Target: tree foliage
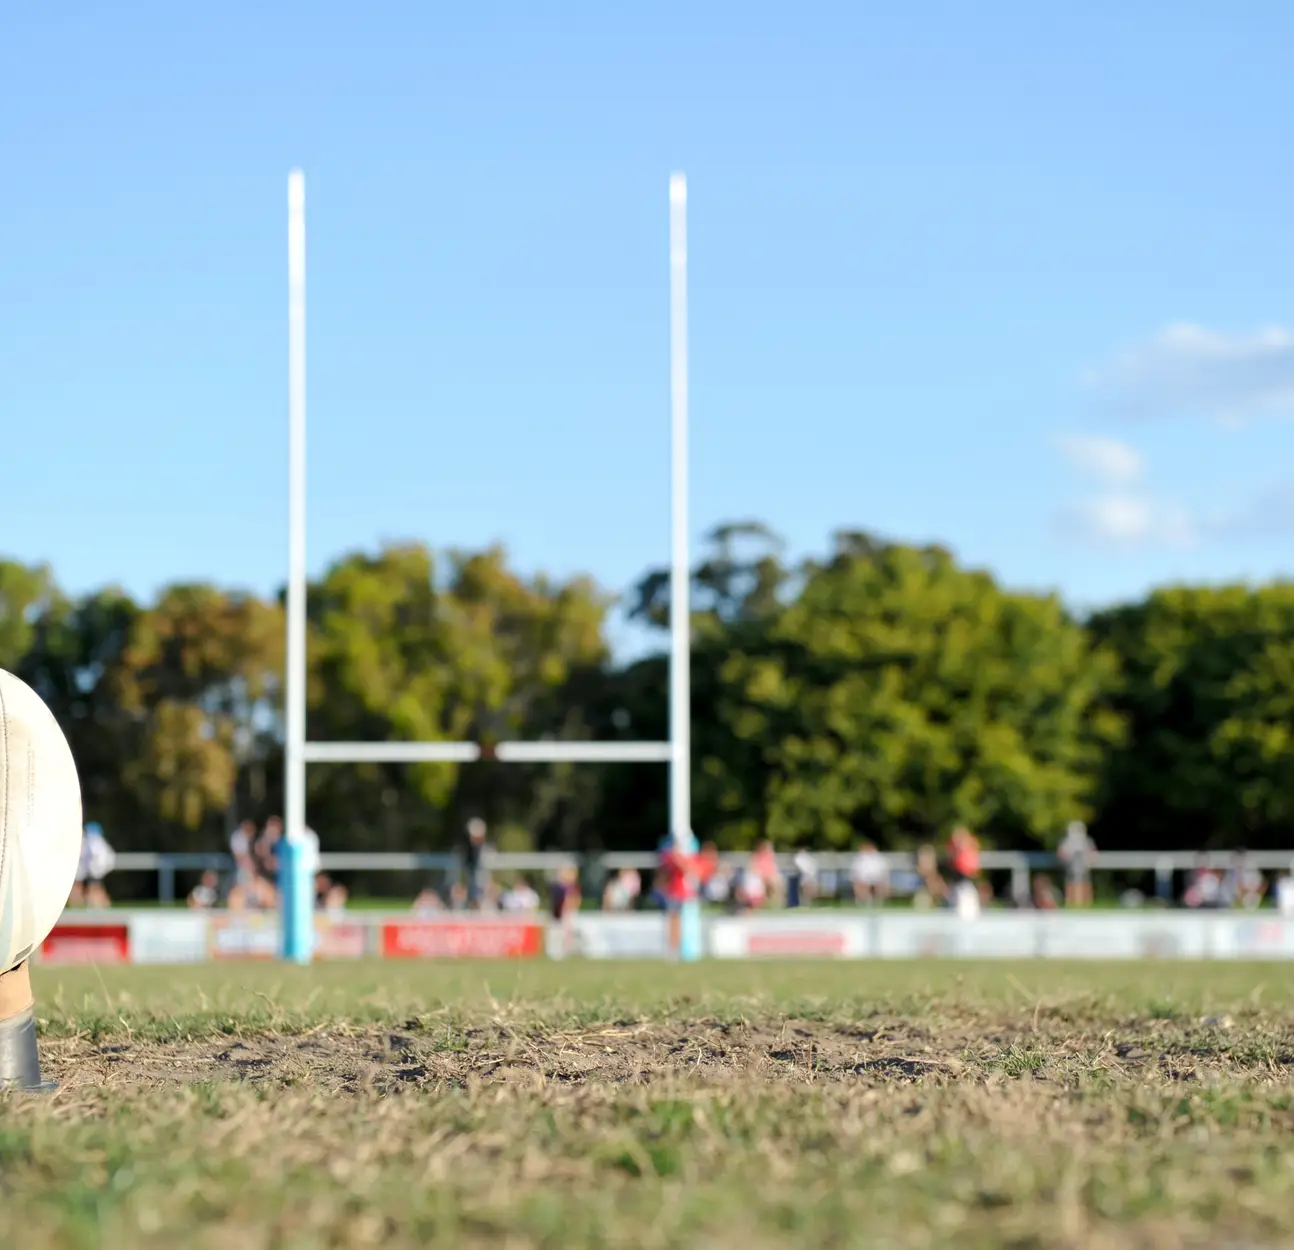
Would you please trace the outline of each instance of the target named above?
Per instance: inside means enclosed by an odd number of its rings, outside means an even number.
[[[1150,846],[1215,845],[1289,845],[1294,831],[1294,584],[1277,583],[1255,589],[1239,586],[1163,589],[1141,602],[1102,613],[1091,622],[1092,631],[1122,656],[1123,677],[1116,705],[1129,721],[1128,741],[1110,757],[1102,816],[1105,828],[1136,828],[1139,843]]]
[[[694,823],[698,835],[738,849],[769,835],[781,846],[848,847],[865,835],[894,848],[938,837],[962,820],[999,846],[1052,845],[1069,819],[1092,819],[1103,847],[1288,844],[1294,835],[1294,586],[1167,589],[1080,622],[1053,596],[1011,592],[938,547],[913,547],[843,531],[823,558],[788,562],[781,540],[756,521],[717,528],[692,572]],[[103,822],[121,849],[218,848],[236,819],[282,810],[283,602],[204,584],[172,585],[146,605],[113,588],[71,599],[48,570],[0,560],[0,662],[35,685],[67,729],[81,772],[88,816]],[[318,740],[664,739],[668,734],[668,665],[663,651],[617,664],[606,639],[613,596],[589,580],[521,576],[500,549],[439,553],[416,543],[342,557],[308,588],[308,735]],[[312,766],[309,777],[310,818],[330,848],[425,849],[449,846],[469,814],[483,814],[504,846],[649,848],[667,828],[666,770],[647,766],[523,766],[483,764]],[[670,576],[654,569],[633,588],[630,614],[657,631],[668,626]]]

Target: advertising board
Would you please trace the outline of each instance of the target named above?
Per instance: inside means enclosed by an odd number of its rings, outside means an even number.
[[[539,921],[513,921],[483,919],[459,921],[453,920],[401,921],[382,923],[380,953],[387,958],[534,958],[544,953],[544,924]]]
[[[784,916],[724,917],[710,920],[708,935],[708,953],[717,958],[856,958],[867,954],[867,920],[861,916],[824,917],[782,915]]]
[[[1039,922],[1040,941],[1038,954],[1048,958],[1073,959],[1136,959],[1144,956],[1145,936],[1149,926],[1137,923],[1138,918],[1108,913],[1092,913],[1085,915],[1065,915],[1052,912]]]
[[[660,913],[619,914],[580,913],[573,918],[574,954],[595,959],[624,958],[662,958],[667,952],[666,917]]]
[[[139,911],[132,914],[129,920],[131,960],[136,963],[180,964],[206,961],[208,954],[208,916],[202,912]]]
[[[951,912],[938,911],[920,912],[883,912],[873,916],[874,952],[877,957],[891,959],[950,958],[959,954],[959,931],[967,923]]]
[[[1220,958],[1247,959],[1294,959],[1294,922],[1275,913],[1263,916],[1247,915],[1217,916],[1213,923],[1213,948],[1211,953]]]
[[[315,916],[315,940],[314,957],[321,959],[355,959],[364,957],[369,951],[369,936],[372,926],[339,919],[323,913]]]
[[[987,912],[973,919],[961,922],[958,937],[958,955],[972,959],[1029,958],[1035,956],[1038,939],[1038,920],[1027,914],[1004,912]]]
[[[59,923],[46,938],[40,949],[40,961],[45,964],[59,965],[92,963],[97,964],[128,964],[131,958],[129,928],[125,923],[95,924]]]
[[[231,912],[211,915],[208,928],[210,957],[217,960],[232,959],[272,959],[278,957],[282,942],[280,921],[276,914]]]

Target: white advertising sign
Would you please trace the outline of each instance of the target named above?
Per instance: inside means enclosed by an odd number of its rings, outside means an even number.
[[[205,961],[208,957],[208,917],[200,912],[137,911],[132,913],[129,920],[131,960],[137,963],[183,964]]]

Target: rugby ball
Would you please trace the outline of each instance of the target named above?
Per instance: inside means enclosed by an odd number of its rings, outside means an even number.
[[[82,808],[79,781],[69,745],[52,712],[31,687],[12,674],[0,668],[0,973],[7,972],[26,960],[50,933],[63,911],[74,883],[82,839]]]

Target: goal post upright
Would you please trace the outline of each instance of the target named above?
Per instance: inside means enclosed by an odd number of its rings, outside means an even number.
[[[307,644],[306,478],[306,249],[304,173],[296,168],[288,176],[288,576],[286,589],[285,742],[285,835],[290,847],[285,859],[307,871],[307,858],[290,850],[304,845],[306,826],[306,766],[310,763],[359,763],[474,762],[486,757],[512,763],[667,763],[669,767],[669,833],[685,851],[697,849],[691,825],[690,668],[691,640],[689,590],[686,180],[681,173],[672,174],[669,181],[671,477],[670,636],[669,665],[669,741],[638,741],[584,742],[553,740],[500,742],[488,749],[474,742],[309,742],[306,733]],[[302,889],[284,890],[284,957],[307,963],[313,954],[313,920],[307,909],[288,905],[288,895],[307,897]],[[679,955],[686,960],[700,957],[699,904],[685,904]]]
[[[671,752],[669,790],[670,834],[679,848],[691,856],[697,849],[691,818],[691,757],[690,660],[691,642],[688,480],[689,418],[687,284],[687,185],[684,173],[674,172],[669,181],[671,460],[671,513],[669,727]],[[677,935],[677,955],[688,962],[699,958],[701,950],[700,902],[695,898],[682,902]]]
[[[294,168],[288,178],[288,292],[289,352],[288,406],[289,413],[288,576],[286,593],[285,732],[285,836],[289,845],[288,863],[301,872],[306,866],[293,851],[304,843],[306,820],[305,748],[306,726],[306,402],[305,183],[303,171]],[[283,891],[283,958],[307,963],[313,954],[313,919],[295,904],[302,895],[301,884],[293,879]]]

